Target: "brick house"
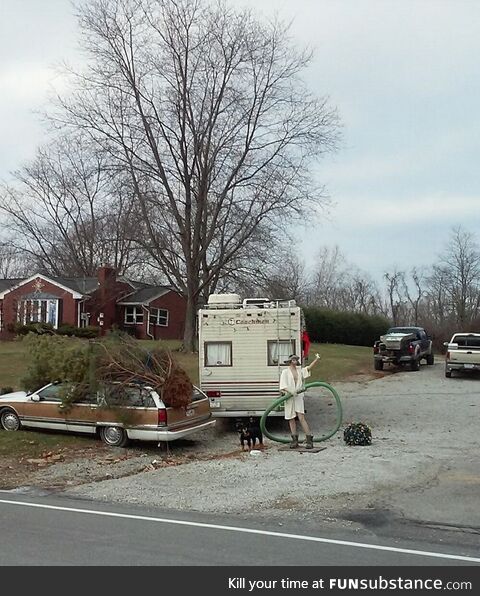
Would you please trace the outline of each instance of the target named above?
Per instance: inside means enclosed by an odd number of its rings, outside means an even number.
[[[186,300],[180,293],[171,287],[154,285],[129,280],[116,274],[116,270],[110,267],[100,267],[96,277],[70,278],[66,277],[54,277],[39,273],[25,279],[0,279],[0,339],[10,339],[13,334],[12,328],[15,323],[31,323],[38,322],[51,323],[55,329],[66,324],[81,327],[91,325],[100,327],[102,335],[114,326],[126,331],[139,339],[181,339],[183,335],[186,307]]]

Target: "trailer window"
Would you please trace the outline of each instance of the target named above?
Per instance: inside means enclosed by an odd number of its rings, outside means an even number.
[[[232,366],[232,342],[205,342],[204,346],[205,352],[204,356],[205,366]]]
[[[267,343],[267,360],[269,366],[277,366],[278,364],[283,365],[288,356],[292,354],[296,353],[295,348],[295,340],[268,340]]]

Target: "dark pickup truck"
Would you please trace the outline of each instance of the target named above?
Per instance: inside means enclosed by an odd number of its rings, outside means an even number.
[[[425,359],[428,365],[434,365],[434,356],[432,350],[432,343],[431,339],[423,328],[417,327],[391,327],[384,336],[383,334],[374,344],[374,366],[375,370],[383,370],[384,364],[388,363],[400,366],[409,365],[411,370],[415,371],[419,370],[420,360]]]

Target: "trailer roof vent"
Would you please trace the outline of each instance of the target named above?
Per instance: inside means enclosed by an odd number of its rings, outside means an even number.
[[[241,297],[237,294],[211,294],[208,298],[208,308],[239,308],[241,305]]]
[[[247,298],[243,300],[243,308],[265,308],[266,306],[270,301],[266,298]]]

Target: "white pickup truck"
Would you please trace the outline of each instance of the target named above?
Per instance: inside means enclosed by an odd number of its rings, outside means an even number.
[[[447,348],[445,367],[445,376],[450,379],[453,371],[480,371],[480,333],[457,333],[452,336],[450,342],[443,343]]]

